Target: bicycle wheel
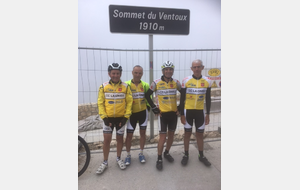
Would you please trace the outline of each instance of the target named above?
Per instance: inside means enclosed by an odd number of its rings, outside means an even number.
[[[78,135],[78,177],[82,175],[84,173],[88,166],[90,161],[90,150],[87,143],[86,142],[83,138]]]

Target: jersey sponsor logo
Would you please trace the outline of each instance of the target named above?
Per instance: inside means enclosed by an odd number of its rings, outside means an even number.
[[[199,96],[197,101],[203,101],[204,97],[205,96]]]
[[[201,83],[201,87],[205,86],[204,85],[204,83]]]
[[[163,97],[164,100],[165,98],[165,100],[170,98],[168,97]]]
[[[173,88],[173,84],[170,84],[170,87]]]
[[[139,89],[142,91],[144,91],[144,89],[142,88]]]
[[[196,85],[192,83],[190,84],[188,85],[194,87],[196,86]]]
[[[125,98],[125,94],[123,93],[105,93],[105,98],[108,99],[124,99]]]
[[[112,131],[111,127],[104,125],[104,131]]]
[[[201,94],[205,94],[206,92],[206,88],[188,88],[186,92],[188,94],[194,94],[198,95]]]
[[[114,104],[114,101],[108,101],[109,104]]]
[[[221,80],[221,77],[219,76],[217,77],[206,77],[210,80]]]
[[[122,91],[122,88],[119,88],[118,91]]]
[[[211,69],[208,71],[208,73],[211,77],[212,76],[219,76],[221,72],[219,69],[215,68]]]
[[[160,83],[160,85],[165,85],[165,83]]]
[[[113,89],[107,88],[108,91],[115,91]]]
[[[133,99],[137,99],[144,98],[144,93],[138,92],[136,93],[132,93],[132,95]]]
[[[161,96],[168,95],[176,95],[176,91],[178,90],[175,89],[169,89],[165,90],[157,90],[157,95],[163,95]]]

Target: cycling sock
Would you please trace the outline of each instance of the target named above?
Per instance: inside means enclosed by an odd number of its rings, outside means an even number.
[[[201,151],[199,150],[200,157],[204,157],[203,151]]]
[[[143,150],[141,148],[140,150],[140,154],[143,154]]]
[[[119,161],[120,159],[120,157],[118,155],[116,160]]]
[[[189,156],[189,155],[188,151],[185,151],[185,155],[188,156]]]
[[[158,160],[162,160],[162,155],[158,155]]]
[[[168,154],[169,152],[169,150],[165,149],[165,153]]]
[[[104,159],[103,164],[108,165],[108,161],[106,159],[105,161]]]
[[[127,156],[129,157],[130,156],[130,152],[131,151],[127,152]]]

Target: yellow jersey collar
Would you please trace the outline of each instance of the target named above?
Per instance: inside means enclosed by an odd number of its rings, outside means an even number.
[[[111,79],[110,79],[109,83],[112,85],[118,85],[122,83],[121,79],[118,83],[113,83]]]
[[[167,82],[164,80],[164,76],[162,74],[161,79],[162,81]],[[170,81],[172,81],[174,79],[171,77]]]

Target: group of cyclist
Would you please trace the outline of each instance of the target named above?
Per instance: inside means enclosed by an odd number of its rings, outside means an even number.
[[[167,61],[162,64],[162,74],[161,78],[154,80],[151,85],[141,80],[143,73],[143,68],[138,65],[134,66],[132,71],[133,79],[125,82],[121,82],[122,69],[121,65],[117,63],[113,63],[108,66],[108,74],[111,79],[100,86],[98,97],[98,103],[99,115],[104,122],[103,133],[104,137],[103,152],[103,162],[96,171],[97,175],[103,173],[108,166],[108,159],[113,131],[116,127],[117,154],[117,163],[120,169],[124,169],[131,164],[131,156],[130,152],[131,146],[131,141],[138,122],[140,129],[140,144],[139,161],[144,164],[146,161],[143,151],[146,139],[146,131],[148,120],[148,114],[151,109],[158,118],[159,139],[157,148],[158,156],[156,164],[156,169],[163,170],[163,162],[162,153],[164,154],[164,158],[170,162],[174,162],[174,158],[170,155],[170,149],[173,143],[174,135],[176,129],[178,116],[181,116],[181,122],[184,126],[184,155],[181,161],[182,165],[187,165],[189,157],[189,144],[193,123],[195,123],[196,131],[196,136],[199,153],[198,159],[207,166],[212,165],[203,154],[203,136],[205,125],[209,124],[209,117],[211,101],[211,91],[212,81],[205,77],[201,73],[204,68],[203,62],[197,59],[192,62],[191,68],[193,75],[184,78],[182,84],[177,80],[172,78],[175,67],[171,61]],[[125,143],[127,154],[125,161],[121,160],[121,154],[123,146],[123,138],[126,122],[127,124],[126,130],[127,134]],[[181,93],[179,105],[177,107],[177,90]],[[156,99],[155,104],[152,100],[152,95],[155,91]],[[206,114],[204,111],[204,99],[206,103]],[[164,142],[167,141],[164,153],[163,152]]]

